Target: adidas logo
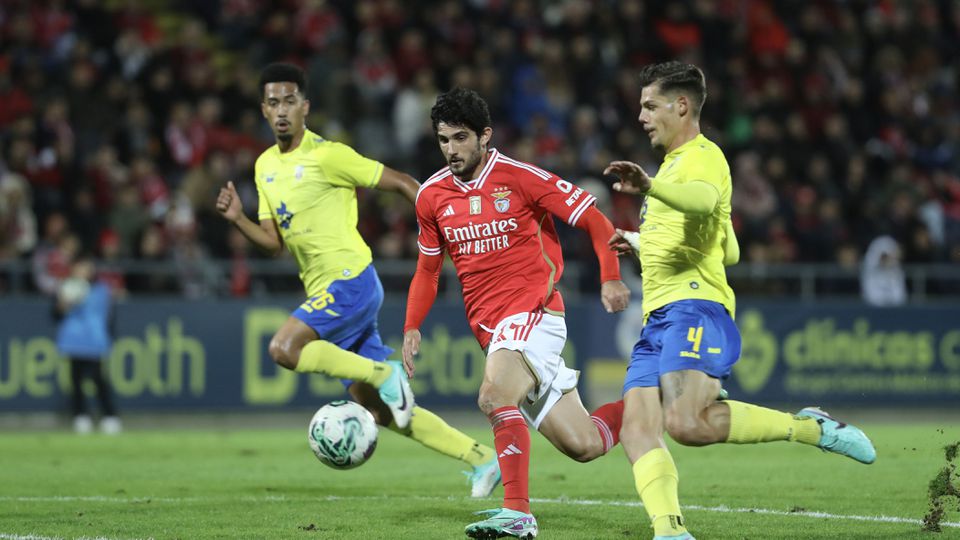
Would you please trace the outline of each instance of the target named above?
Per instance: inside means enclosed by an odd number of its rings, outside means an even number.
[[[523,452],[513,444],[509,444],[502,453],[500,453],[498,457],[503,457],[522,454]]]
[[[453,208],[452,205],[448,205],[447,209],[443,212],[442,216],[451,216],[455,213]]]

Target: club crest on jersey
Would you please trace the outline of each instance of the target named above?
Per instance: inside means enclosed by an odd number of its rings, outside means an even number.
[[[295,168],[295,174],[294,172],[295,179],[299,180],[302,179],[304,170],[304,166],[302,165],[297,165]]]
[[[510,206],[510,201],[508,198],[513,192],[505,188],[499,188],[492,193],[492,195],[495,199],[494,204],[495,209],[500,213],[504,213],[508,211]]]
[[[294,213],[289,210],[285,202],[281,202],[281,205],[277,209],[276,213],[279,224],[282,229],[287,230],[290,228]]]
[[[470,215],[479,215],[481,212],[481,196],[469,196],[469,206],[470,212],[469,210]]]

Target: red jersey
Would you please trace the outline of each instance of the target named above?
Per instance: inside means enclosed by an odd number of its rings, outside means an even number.
[[[594,196],[553,174],[526,163],[513,160],[494,149],[488,153],[486,165],[475,180],[463,182],[445,167],[423,183],[417,195],[416,210],[420,230],[418,244],[422,254],[434,256],[448,252],[455,266],[462,288],[468,321],[480,345],[485,349],[497,324],[509,315],[541,309],[557,312],[564,311],[562,299],[555,286],[563,272],[562,251],[551,214],[572,225],[595,203]]]

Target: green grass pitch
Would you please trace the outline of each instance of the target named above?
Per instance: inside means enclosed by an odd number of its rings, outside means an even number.
[[[370,462],[352,471],[329,470],[314,458],[305,440],[307,414],[302,429],[282,428],[249,430],[167,429],[131,430],[117,437],[52,432],[0,433],[0,539],[96,538],[113,539],[463,539],[463,527],[473,520],[472,511],[498,506],[501,488],[488,500],[470,500],[460,464],[389,432],[381,433],[379,447]],[[680,493],[688,526],[697,539],[917,539],[960,538],[960,509],[949,505],[942,533],[922,533],[919,521],[928,509],[928,483],[946,463],[943,448],[960,438],[957,425],[872,423],[863,426],[878,447],[878,461],[869,467],[812,448],[784,443],[742,446],[720,445],[700,449],[672,446],[681,476]],[[530,489],[542,539],[650,539],[653,533],[633,487],[632,476],[621,449],[587,465],[568,460],[534,432]],[[492,439],[489,430],[478,426],[467,431],[485,441]]]

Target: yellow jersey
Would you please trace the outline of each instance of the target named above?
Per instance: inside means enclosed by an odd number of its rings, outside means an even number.
[[[655,178],[655,183],[681,183],[701,181],[715,187],[719,195],[718,202],[712,213],[705,215],[686,214],[671,207],[654,197],[647,196],[641,213],[639,258],[642,267],[643,310],[645,314],[673,302],[690,299],[708,300],[720,303],[733,315],[735,310],[735,296],[727,282],[724,266],[724,247],[730,219],[732,187],[729,166],[720,148],[701,134],[666,155]]]
[[[300,146],[283,154],[276,144],[261,154],[255,164],[255,180],[259,198],[258,219],[274,219],[284,243],[295,258],[308,297],[319,295],[333,280],[356,278],[372,261],[371,251],[358,232],[357,187],[374,188],[379,182],[384,169],[382,164],[361,155],[347,145],[326,140],[306,129]]]

